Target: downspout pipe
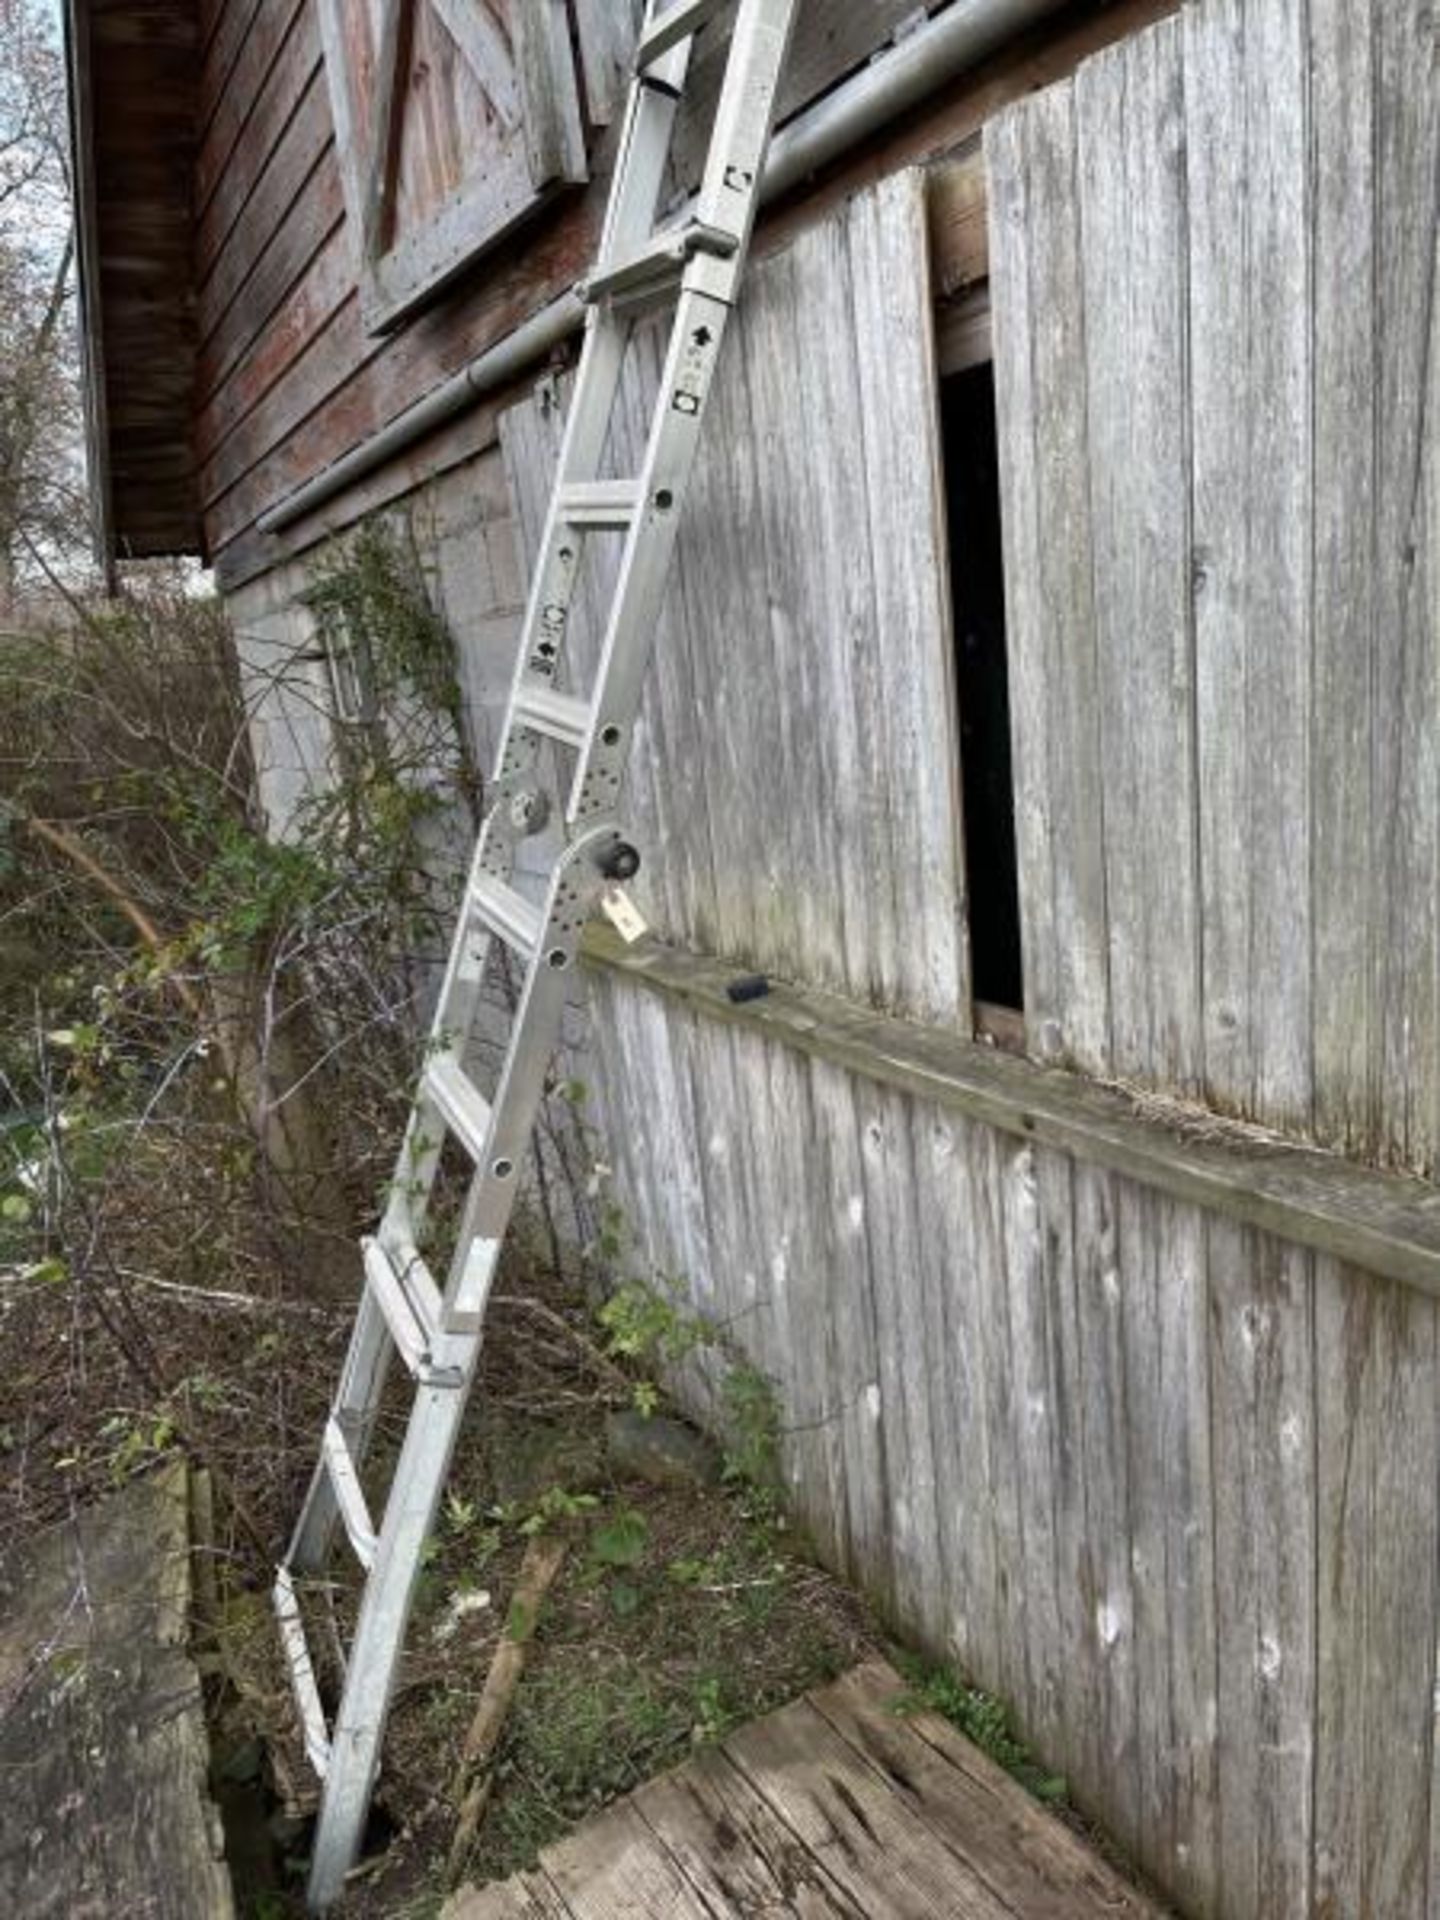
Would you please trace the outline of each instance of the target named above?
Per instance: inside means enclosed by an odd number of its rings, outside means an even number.
[[[954,0],[943,12],[923,22],[777,132],[770,145],[760,196],[762,203],[778,197],[1056,11],[1065,0]],[[414,443],[549,356],[583,325],[586,308],[573,291],[565,292],[259,518],[258,529],[267,535],[280,533],[410,447]]]

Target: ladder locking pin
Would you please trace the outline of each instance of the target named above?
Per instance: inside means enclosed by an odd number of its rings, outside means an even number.
[[[618,883],[629,881],[638,873],[641,863],[639,851],[630,843],[618,842],[601,861],[601,872],[607,880]]]

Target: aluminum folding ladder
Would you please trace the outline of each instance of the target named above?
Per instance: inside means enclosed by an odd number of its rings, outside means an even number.
[[[726,0],[649,0],[596,265],[581,290],[589,309],[572,404],[528,602],[495,772],[396,1174],[378,1232],[362,1243],[364,1279],[355,1328],[305,1504],[273,1592],[309,1759],[324,1783],[308,1891],[312,1911],[335,1900],[359,1851],[423,1548],[436,1514],[480,1351],[483,1315],[560,1026],[581,933],[606,888],[631,876],[638,863],[618,811],[627,755],[717,355],[741,278],[796,0],[739,0],[701,188],[682,216],[657,231],[655,222],[694,38]],[[322,1577],[339,1527],[366,1574],[334,1728],[328,1726],[307,1646],[296,1580]],[[674,304],[672,328],[640,473],[622,479],[602,477],[602,458],[637,305]],[[567,625],[585,544],[598,533],[624,536],[595,682],[585,695],[559,689]],[[492,1102],[463,1068],[492,941],[504,944],[523,971]],[[373,1519],[359,1478],[393,1351],[413,1375],[415,1401],[381,1518]],[[445,1139],[460,1145],[474,1167],[445,1281],[439,1284],[418,1251]],[[518,843],[556,820],[564,796],[563,834],[538,903],[513,884]]]

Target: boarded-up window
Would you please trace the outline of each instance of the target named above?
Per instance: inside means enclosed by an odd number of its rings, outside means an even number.
[[[531,214],[557,187],[586,178],[584,141],[565,0],[321,0],[321,21],[330,94],[367,326],[374,333],[395,326]]]

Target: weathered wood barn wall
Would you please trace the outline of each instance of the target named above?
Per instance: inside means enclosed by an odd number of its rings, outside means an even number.
[[[789,200],[767,221],[720,375],[646,703],[630,792],[649,859],[636,889],[663,947],[637,954],[598,942],[588,993],[607,1148],[640,1263],[683,1278],[779,1384],[792,1493],[824,1556],[870,1589],[904,1629],[999,1691],[1076,1797],[1195,1915],[1423,1916],[1440,1911],[1440,1306],[1440,663],[1436,440],[1440,54],[1429,0],[1189,0],[1185,6],[1074,7]],[[576,7],[592,181],[400,329],[370,334],[314,0],[207,0],[202,30],[195,430],[203,521],[263,703],[256,734],[275,818],[326,765],[328,687],[300,594],[325,538],[379,505],[405,515],[457,637],[478,740],[492,739],[569,384],[563,367],[473,407],[274,533],[260,517],[559,291],[589,258],[603,187],[620,9]],[[1025,1009],[1021,1055],[976,1041],[951,602],[967,546],[947,538],[938,378],[986,337],[974,289],[987,280],[997,406]],[[910,4],[805,6],[787,112],[872,55]],[[640,342],[616,433],[631,454],[656,357]],[[732,1007],[724,978],[760,966],[778,982],[770,999]]]

